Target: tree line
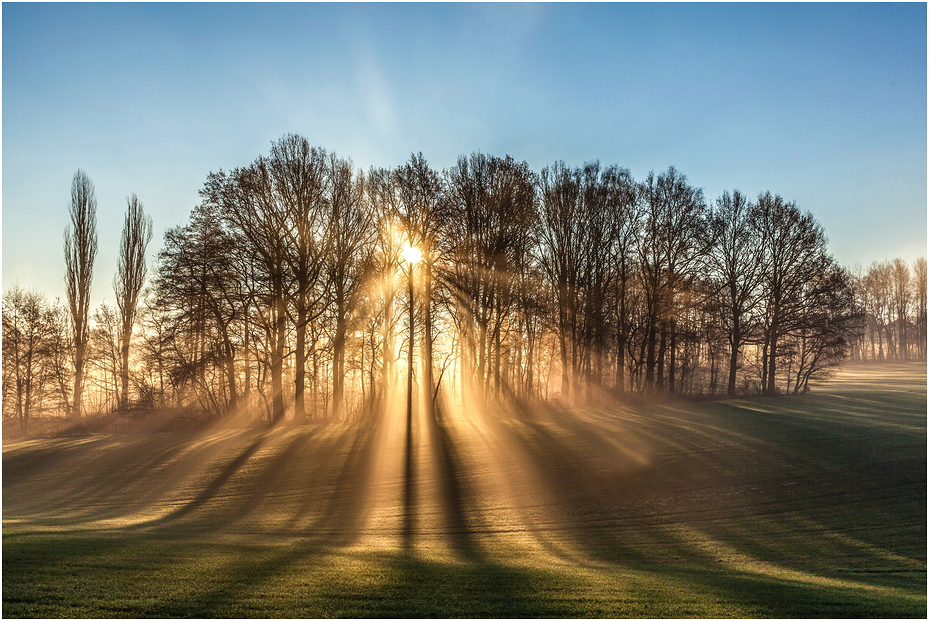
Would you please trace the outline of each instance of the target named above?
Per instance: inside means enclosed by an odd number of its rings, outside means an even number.
[[[873,263],[865,269],[858,267],[852,273],[857,306],[863,314],[865,320],[858,338],[853,342],[850,354],[854,359],[888,361],[926,360],[926,322],[927,268],[925,258],[918,258],[910,267],[901,259]]]
[[[537,173],[513,158],[473,153],[442,172],[431,168],[420,153],[394,169],[355,170],[351,161],[289,134],[245,167],[209,173],[188,222],[168,230],[146,288],[145,254],[153,228],[136,196],[129,197],[114,287],[116,307],[103,304],[90,316],[89,295],[97,246],[93,184],[81,170],[73,178],[69,228],[65,232],[66,303],[51,302],[16,285],[3,298],[3,413],[26,423],[34,412],[86,413],[165,409],[213,417],[241,414],[269,421],[361,418],[403,396],[430,410],[449,398],[458,403],[546,399],[577,405],[607,398],[798,393],[847,357],[887,360],[925,359],[926,291],[924,258],[910,267],[898,260],[850,273],[829,256],[824,230],[811,214],[767,191],[753,199],[734,189],[711,202],[674,167],[637,181],[623,167],[592,162],[574,168],[559,161]]]

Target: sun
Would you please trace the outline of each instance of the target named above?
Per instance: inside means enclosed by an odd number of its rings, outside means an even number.
[[[408,244],[402,249],[401,254],[402,258],[407,262],[411,264],[415,264],[420,262],[422,258],[422,252],[420,248]]]

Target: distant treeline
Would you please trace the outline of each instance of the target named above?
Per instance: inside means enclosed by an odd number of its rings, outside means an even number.
[[[414,385],[416,407],[431,408],[444,399],[455,403],[550,399],[573,405],[633,393],[645,396],[797,393],[847,357],[887,360],[926,359],[926,261],[920,258],[911,267],[898,260],[850,273],[829,256],[825,232],[812,215],[770,191],[751,199],[735,189],[710,202],[675,167],[636,181],[625,168],[593,162],[574,168],[558,162],[537,172],[512,158],[474,153],[443,172],[432,169],[420,153],[396,169],[354,170],[352,163],[290,134],[248,166],[209,174],[188,223],[168,230],[148,284],[144,257],[152,227],[135,195],[129,201],[114,288],[117,306],[101,305],[89,317],[89,293],[96,247],[94,186],[81,170],[75,175],[65,249],[67,290],[63,304],[15,285],[3,297],[3,416],[24,422],[37,413],[80,415],[158,409],[215,417],[238,413],[270,421],[360,417],[406,395],[407,385]]]

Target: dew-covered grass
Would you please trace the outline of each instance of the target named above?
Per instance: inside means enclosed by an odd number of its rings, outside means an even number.
[[[7,441],[3,450],[3,617],[926,617],[926,366],[910,365],[850,366],[808,395],[696,403],[629,404],[562,410],[539,406],[510,411],[449,410],[438,423],[417,418],[409,436],[402,415],[372,422],[255,429],[216,428],[194,433],[119,434]]]

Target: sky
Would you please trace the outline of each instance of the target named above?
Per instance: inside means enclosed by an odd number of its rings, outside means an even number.
[[[185,223],[209,172],[248,165],[284,134],[296,133],[366,169],[371,166],[395,167],[419,151],[438,170],[475,151],[525,160],[536,172],[560,159],[571,166],[594,160],[628,168],[637,180],[674,166],[712,202],[725,190],[737,189],[753,197],[764,191],[776,192],[814,215],[824,227],[835,259],[849,267],[899,257],[909,262],[926,254],[927,206],[927,11],[925,3],[885,4],[37,4],[2,3],[2,283],[4,290],[17,283],[55,298],[64,296],[63,240],[73,174],[83,168],[97,187],[99,248],[91,304],[114,301],[112,283],[127,197],[135,192],[154,221],[155,236],[148,250],[150,264],[161,247],[165,230]]]

